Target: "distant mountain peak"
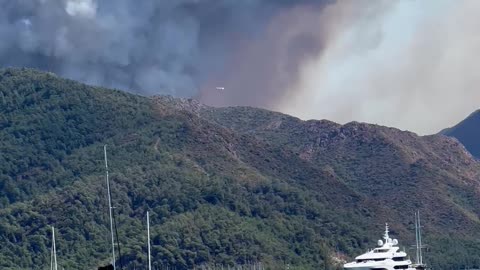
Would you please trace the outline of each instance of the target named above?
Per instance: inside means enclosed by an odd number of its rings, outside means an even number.
[[[480,109],[475,111],[462,121],[453,127],[442,130],[440,133],[458,139],[465,147],[470,153],[478,159],[480,158]]]

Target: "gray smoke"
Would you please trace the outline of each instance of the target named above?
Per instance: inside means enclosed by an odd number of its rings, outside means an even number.
[[[288,9],[281,10],[269,19],[265,27],[258,37],[248,40],[239,40],[230,46],[233,53],[228,55],[225,62],[228,66],[215,71],[206,83],[202,85],[200,98],[204,103],[222,106],[229,105],[248,105],[273,109],[277,103],[290,93],[289,89],[298,79],[301,67],[308,59],[312,59],[322,52],[326,40],[325,29],[318,19],[321,14],[320,10],[307,5],[299,5]],[[214,91],[216,84],[225,87],[225,91]]]
[[[147,95],[156,94],[168,94],[184,97],[201,96],[212,97],[211,91],[219,83],[229,84],[237,91],[243,83],[245,87],[261,91],[263,87],[269,89],[264,97],[282,90],[280,86],[289,82],[306,55],[316,53],[320,50],[322,41],[310,35],[308,31],[290,33],[288,39],[281,39],[296,19],[288,14],[302,8],[312,11],[319,11],[331,1],[296,0],[140,0],[0,0],[0,66],[25,66],[51,71],[63,76],[91,84],[127,90]],[[281,57],[288,55],[284,68],[290,74],[280,81],[270,84],[269,80],[277,80],[279,72],[273,70],[277,62],[268,56]],[[230,95],[234,98],[241,95],[240,103],[249,103],[247,99],[256,100],[248,93]],[[215,102],[215,98],[205,98],[216,104],[232,103],[232,98]],[[280,20],[279,24],[271,25],[273,19]],[[233,81],[233,77],[239,73],[244,74]],[[248,71],[255,64],[254,73]],[[311,32],[315,29],[311,26],[307,29]],[[282,41],[281,45],[275,45],[277,41]],[[266,36],[270,41],[263,43]],[[244,56],[252,62],[244,61]]]
[[[325,8],[320,17],[325,20],[328,35],[324,35],[325,45],[322,53],[302,66],[302,71],[296,84],[291,86],[290,94],[276,104],[276,109],[306,119],[327,119],[341,123],[345,123],[353,120],[390,126],[413,131],[422,134],[431,134],[456,124],[480,106],[480,78],[478,74],[480,59],[480,39],[478,33],[480,26],[478,15],[480,11],[480,1],[472,0],[455,1],[451,0],[393,1],[389,0],[379,1],[339,1]]]

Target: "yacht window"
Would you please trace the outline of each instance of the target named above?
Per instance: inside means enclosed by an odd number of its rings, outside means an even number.
[[[401,265],[397,266],[394,266],[394,269],[408,269],[409,266],[407,265]]]
[[[375,248],[374,253],[381,253],[388,252],[389,249],[376,249]]]
[[[402,261],[406,260],[406,257],[393,257],[393,261]]]
[[[369,261],[383,261],[386,259],[382,258],[373,258],[371,259],[359,259],[355,261],[358,263]]]

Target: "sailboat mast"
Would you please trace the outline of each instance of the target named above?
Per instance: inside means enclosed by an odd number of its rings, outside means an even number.
[[[50,270],[54,270],[54,265],[53,250],[53,234],[52,236],[52,240],[51,255],[51,266]]]
[[[107,151],[106,149],[107,145],[104,145],[105,168],[106,170],[106,181],[108,197],[109,210],[110,226],[111,235],[112,249],[112,262],[113,268],[114,270],[116,269],[115,264],[115,256],[114,237],[113,225],[112,212],[111,196],[109,178],[108,170]]]
[[[53,270],[57,270],[57,261],[56,254],[55,237],[55,233],[53,225],[52,227],[52,256],[53,264],[51,265],[51,269]]]
[[[149,213],[147,210],[147,231],[148,237],[147,235],[148,243],[148,270],[151,270],[151,258],[150,251],[151,253],[150,248],[150,234],[149,217]]]
[[[419,236],[418,229],[419,231],[418,224],[418,216],[416,211],[415,213],[415,224],[416,242],[416,263],[417,265],[420,264],[420,255],[419,250],[420,252],[419,240]]]
[[[417,214],[418,226],[418,238],[419,252],[420,264],[423,264],[422,251],[422,244],[421,231],[420,214],[418,210]]]

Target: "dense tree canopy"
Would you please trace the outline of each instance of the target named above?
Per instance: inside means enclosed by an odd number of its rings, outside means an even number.
[[[130,269],[146,267],[146,210],[150,211],[153,265],[189,269],[205,265],[243,265],[260,262],[268,269],[281,269],[287,264],[293,269],[335,269],[346,259],[372,246],[381,233],[384,222],[391,222],[392,231],[405,247],[413,243],[413,210],[420,209],[425,215],[425,237],[430,246],[426,257],[435,268],[449,269],[480,264],[477,190],[479,164],[464,158],[452,141],[441,138],[426,138],[382,127],[363,125],[340,126],[329,122],[304,122],[288,116],[251,108],[212,109],[189,101],[164,97],[152,99],[117,91],[88,86],[29,69],[5,69],[0,74],[0,269],[46,269],[50,262],[50,224],[57,228],[57,250],[59,264],[66,269],[89,269],[108,263],[110,254],[108,212],[104,174],[103,145],[108,144],[110,178],[122,256],[118,262]],[[410,149],[415,149],[420,158],[410,159]],[[442,151],[448,151],[451,163],[445,163]],[[402,148],[397,147],[398,140],[402,140]]]

